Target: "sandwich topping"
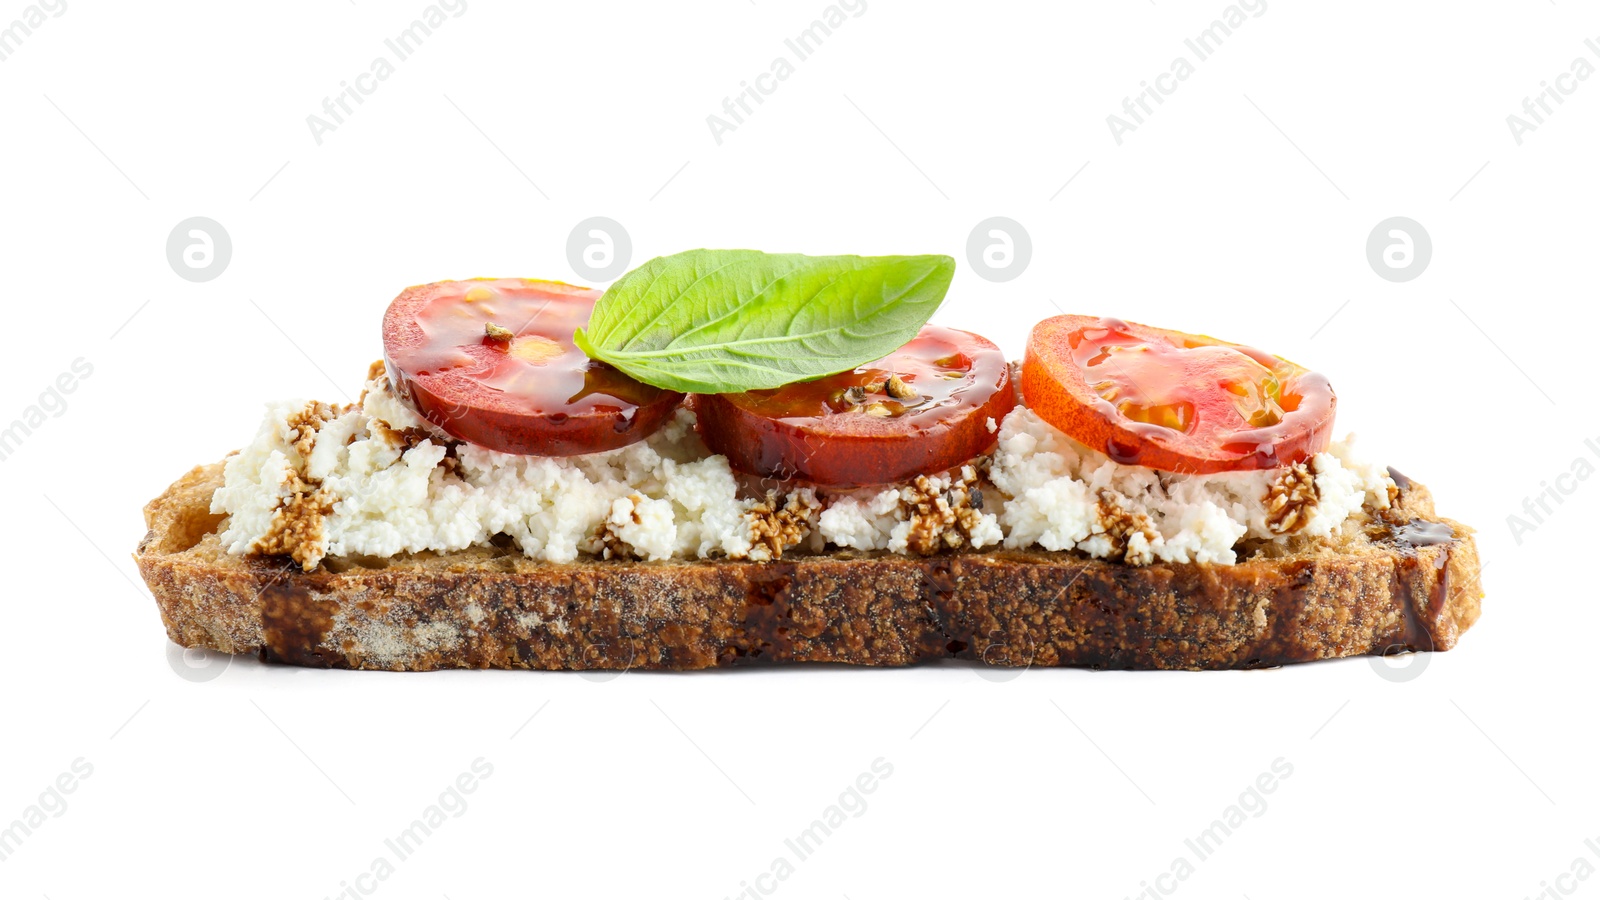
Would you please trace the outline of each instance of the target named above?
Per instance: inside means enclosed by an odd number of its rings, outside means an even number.
[[[453,438],[507,453],[562,456],[612,449],[642,439],[669,417],[684,395],[636,381],[608,364],[590,359],[573,343],[573,331],[587,324],[600,292],[557,282],[522,279],[479,279],[410,287],[390,305],[383,322],[385,355],[395,389],[415,409]]]
[[[749,251],[698,251],[653,261],[601,293],[569,285],[520,279],[444,282],[405,290],[384,316],[384,361],[373,365],[359,403],[344,406],[300,402],[271,405],[254,441],[229,459],[211,511],[226,515],[220,541],[230,553],[287,556],[308,570],[328,559],[452,552],[475,546],[511,546],[540,561],[718,559],[760,561],[841,550],[922,555],[987,549],[1070,551],[1131,564],[1229,563],[1272,546],[1357,532],[1372,512],[1389,508],[1396,488],[1386,469],[1357,460],[1347,442],[1331,441],[1335,397],[1324,378],[1285,360],[1245,346],[1108,319],[1060,315],[1034,327],[1018,379],[997,346],[977,334],[925,324],[950,278],[947,257],[774,257]],[[854,319],[825,308],[847,300]]]
[[[295,402],[271,405],[255,440],[226,462],[224,485],[213,498],[212,511],[229,514],[221,538],[229,553],[290,554],[304,568],[315,568],[324,557],[382,556],[487,546],[502,534],[533,559],[569,563],[583,556],[648,559],[717,558],[765,561],[796,549],[819,552],[827,546],[899,551],[992,546],[1002,538],[995,514],[974,512],[984,501],[969,496],[977,482],[976,470],[921,477],[904,486],[837,493],[798,483],[777,490],[732,469],[726,457],[711,453],[696,433],[694,414],[683,408],[647,439],[618,449],[568,457],[512,455],[457,441],[414,414],[377,365],[359,403],[345,408]],[[307,436],[300,427],[309,408],[332,410],[333,415]]]
[[[681,407],[649,438],[614,450],[564,457],[513,455],[455,440],[413,412],[378,366],[359,403],[345,407],[295,402],[271,405],[255,440],[226,462],[224,486],[214,496],[212,511],[227,514],[222,543],[232,553],[291,555],[303,568],[315,568],[324,557],[383,556],[491,545],[502,534],[531,558],[554,562],[593,558],[772,560],[780,555],[841,549],[919,554],[994,547],[1069,550],[1143,566],[1157,561],[1234,563],[1241,542],[1329,536],[1366,510],[1388,509],[1393,483],[1383,467],[1357,461],[1346,442],[1335,442],[1306,462],[1281,469],[1187,475],[1124,464],[1080,443],[1022,405],[1003,417],[988,457],[891,485],[843,488],[759,478],[736,470],[700,440],[693,411]]]
[[[1022,372],[1022,392],[1041,416],[1088,446],[1100,449],[1117,461],[1175,472],[1196,473],[1275,468],[1299,462],[1328,447],[1334,419],[1335,397],[1325,377],[1256,349],[1201,336],[1087,316],[1058,316],[1039,323],[1030,336]]]
[[[971,460],[995,440],[985,423],[1003,418],[1017,403],[1008,364],[998,347],[976,334],[929,325],[895,353],[844,372],[775,389],[695,396],[694,406],[702,434],[712,450],[728,457],[737,469],[766,477],[799,480],[838,487],[905,482],[923,473],[945,471]]]
[[[1357,460],[1346,438],[1295,467],[1202,474],[1181,474],[1120,463],[1070,437],[1029,408],[1018,408],[1003,423],[990,475],[994,487],[1006,498],[1000,519],[1007,547],[1070,550],[1140,565],[1158,561],[1234,564],[1241,542],[1283,542],[1295,537],[1326,538],[1359,519],[1363,510],[1389,509],[1393,483],[1386,468]],[[1286,511],[1293,504],[1293,521]]]

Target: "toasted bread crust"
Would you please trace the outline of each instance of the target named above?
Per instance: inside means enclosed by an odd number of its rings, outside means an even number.
[[[1130,669],[1223,669],[1260,667],[1389,651],[1450,649],[1480,614],[1479,559],[1468,528],[1434,516],[1427,490],[1406,480],[1394,512],[1355,547],[1323,548],[1226,566],[1203,564],[1126,565],[1059,551],[990,551],[923,557],[845,552],[787,558],[779,562],[583,560],[566,565],[531,561],[513,549],[480,548],[383,560],[333,560],[307,573],[285,559],[238,557],[221,552],[216,536],[221,517],[207,511],[223,467],[220,463],[192,470],[145,509],[150,531],[134,556],[175,643],[306,666],[393,670],[459,668],[596,669],[697,669],[763,662],[828,662],[894,667],[953,656],[1000,666],[1069,666]]]

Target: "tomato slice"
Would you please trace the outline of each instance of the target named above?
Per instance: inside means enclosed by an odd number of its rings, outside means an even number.
[[[711,450],[727,456],[734,468],[756,476],[803,480],[821,485],[845,487],[903,482],[917,475],[944,471],[971,459],[996,440],[987,420],[1000,421],[1017,403],[1008,364],[997,346],[976,334],[935,326],[925,326],[913,340],[891,355],[846,372],[772,389],[717,395],[696,395],[693,401],[700,432]]]
[[[420,414],[455,438],[502,452],[527,455],[568,456],[613,449],[641,440],[662,425],[684,395],[643,384],[602,362],[590,360],[571,340],[576,328],[586,326],[600,291],[557,282],[522,279],[476,279],[442,282],[408,288],[390,304],[383,321],[385,360],[392,383]]]
[[[1025,401],[1037,414],[1088,447],[1105,452],[1116,461],[1185,474],[1273,468],[1299,462],[1328,447],[1337,401],[1328,381],[1319,374],[1256,349],[1211,338],[1103,318],[1069,315],[1042,320],[1030,334],[1020,380]]]

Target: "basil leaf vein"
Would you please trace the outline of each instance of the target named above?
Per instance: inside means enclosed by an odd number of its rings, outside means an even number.
[[[676,391],[723,393],[768,388],[844,371],[889,354],[910,340],[938,308],[954,275],[954,260],[946,256],[811,256],[739,250],[696,250],[651,260],[616,282],[596,304],[588,329],[579,329],[574,340],[590,357],[604,361],[644,382]]]

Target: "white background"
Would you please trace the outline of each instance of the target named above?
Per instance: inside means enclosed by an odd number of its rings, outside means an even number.
[[[894,768],[866,803],[786,880],[760,882],[783,897],[1136,896],[1279,757],[1293,773],[1187,880],[1160,882],[1181,897],[1347,896],[1372,892],[1518,898],[1539,895],[1600,837],[1592,746],[1593,524],[1600,484],[1585,482],[1519,544],[1506,521],[1600,437],[1593,413],[1600,76],[1586,81],[1518,146],[1505,118],[1600,39],[1600,14],[1578,2],[1293,5],[1271,0],[1118,146],[1105,120],[1224,9],[1225,3],[917,3],[870,0],[718,145],[705,121],[825,9],[822,0],[515,5],[470,0],[319,146],[305,122],[424,8],[424,2],[118,3],[71,0],[0,63],[0,240],[9,320],[0,424],[20,415],[79,356],[94,372],[1,466],[7,591],[0,623],[0,826],[17,816],[81,756],[94,772],[0,867],[0,895],[68,900],[121,894],[157,878],[167,894],[333,898],[478,757],[494,767],[465,808],[376,888],[376,897],[736,896],[879,757]],[[1017,355],[1031,323],[1064,308],[1252,342],[1329,374],[1366,451],[1433,487],[1442,513],[1475,525],[1486,566],[1484,617],[1454,652],[1410,660],[1418,678],[1386,678],[1366,659],[1241,674],[1033,672],[995,682],[957,665],[900,670],[790,669],[692,674],[358,673],[299,670],[237,659],[210,682],[183,679],[129,555],[144,532],[139,508],[181,473],[243,444],[269,398],[346,399],[380,351],[378,317],[402,286],[447,278],[511,275],[578,280],[565,251],[573,224],[599,214],[624,223],[638,262],[700,245],[823,253],[950,253],[962,265],[937,322],[981,331]],[[233,238],[231,265],[208,283],[180,280],[164,255],[168,232],[191,215],[217,219]],[[1417,219],[1433,237],[1432,263],[1412,282],[1380,280],[1364,254],[1372,227],[1392,215]],[[1010,216],[1032,235],[1032,264],[1005,284],[977,278],[964,250],[975,223]],[[1579,896],[1600,895],[1600,881],[1564,880]],[[5,0],[0,29],[26,6]]]

